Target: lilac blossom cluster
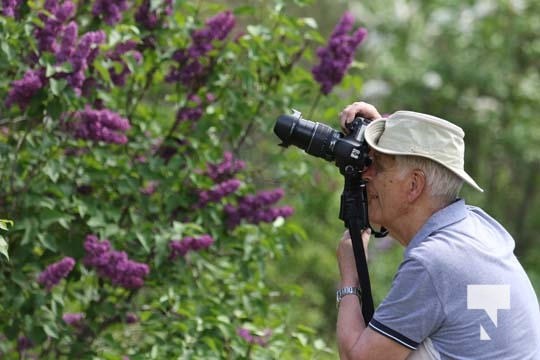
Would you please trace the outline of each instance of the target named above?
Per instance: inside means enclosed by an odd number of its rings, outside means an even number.
[[[49,52],[54,54],[59,50],[58,37],[64,32],[64,23],[73,16],[75,10],[75,6],[73,2],[69,0],[65,0],[61,5],[58,0],[45,0],[44,5],[44,11],[39,12],[38,17],[41,20],[43,27],[37,26],[34,31],[34,35],[37,41],[39,53]]]
[[[208,93],[205,97],[204,103],[198,95],[194,94],[188,96],[188,104],[180,108],[177,112],[176,117],[178,122],[185,122],[190,121],[194,122],[201,118],[203,114],[203,107],[215,100],[214,94]]]
[[[241,185],[241,181],[237,179],[229,179],[217,184],[209,190],[201,190],[198,195],[199,199],[196,207],[203,207],[209,203],[218,203],[222,199],[228,195],[234,193]]]
[[[222,161],[216,164],[207,163],[207,169],[205,174],[209,177],[215,182],[221,182],[231,178],[237,173],[245,168],[246,165],[244,161],[240,160],[234,159],[233,153],[228,151],[224,153]]]
[[[82,111],[78,111],[73,114],[75,121],[70,123],[69,127],[75,137],[88,140],[97,141],[103,141],[108,143],[125,144],[128,140],[127,136],[122,133],[130,129],[130,124],[128,119],[122,117],[116,113],[106,109],[98,110],[87,107]]]
[[[231,229],[237,226],[244,220],[252,224],[257,224],[263,222],[272,222],[279,217],[287,218],[292,215],[294,211],[291,206],[275,207],[271,206],[277,203],[283,196],[285,192],[281,189],[276,189],[271,191],[264,191],[260,192],[255,195],[249,195],[241,197],[237,200],[237,205],[227,204],[224,209],[227,217],[227,226]]]
[[[127,314],[126,312],[125,320],[127,324],[134,324],[138,322],[139,320],[138,316],[136,314],[132,312],[128,312]]]
[[[35,346],[34,342],[28,337],[23,335],[19,337],[17,343],[17,349],[19,352],[33,348]]]
[[[70,326],[77,327],[81,325],[84,318],[84,314],[82,313],[64,313],[62,317],[63,321],[68,325]]]
[[[233,29],[236,23],[234,15],[229,11],[225,11],[207,20],[204,28],[195,30],[191,34],[192,44],[186,49],[179,49],[173,55],[171,59],[177,63],[171,68],[169,73],[166,77],[166,82],[179,82],[193,91],[199,88],[204,84],[204,80],[211,67],[210,61],[207,57],[208,53],[213,49],[217,41],[223,41]]]
[[[84,243],[86,254],[83,260],[83,264],[88,267],[96,269],[98,276],[110,279],[112,284],[120,286],[129,289],[134,289],[142,287],[144,283],[143,277],[149,274],[149,268],[147,264],[137,262],[129,260],[126,252],[111,250],[110,243],[107,239],[102,241],[95,235],[91,234],[86,236]]]
[[[153,30],[159,25],[160,21],[160,15],[171,16],[173,12],[173,8],[174,0],[163,0],[162,8],[158,9],[154,9],[151,0],[143,0],[140,6],[137,10],[134,17],[135,19],[140,25],[148,30]]]
[[[149,181],[145,186],[140,188],[139,191],[142,195],[150,196],[151,195],[155,193],[159,185],[159,182],[157,181]]]
[[[103,21],[109,25],[114,25],[122,20],[122,12],[129,8],[129,4],[127,0],[95,0],[92,10],[92,14],[103,19]]]
[[[347,70],[354,58],[354,52],[366,36],[367,32],[366,28],[359,28],[351,34],[350,33],[353,28],[354,18],[349,12],[345,12],[333,31],[326,47],[319,47],[316,53],[321,62],[312,69],[312,73],[315,79],[321,86],[321,92],[328,95],[334,86],[341,82]]]
[[[208,248],[214,243],[214,239],[210,235],[206,234],[198,237],[188,236],[184,237],[182,240],[172,240],[169,244],[169,248],[170,252],[169,259],[174,260],[179,256],[185,257],[189,251],[197,251]]]
[[[103,44],[106,39],[105,31],[98,31],[85,33],[79,39],[77,24],[73,21],[66,23],[74,14],[75,6],[72,1],[67,0],[61,3],[57,0],[45,0],[44,9],[38,15],[42,25],[35,27],[34,33],[37,43],[38,53],[30,57],[36,67],[27,70],[22,79],[13,81],[5,102],[7,108],[17,103],[22,110],[28,107],[31,99],[39,90],[49,84],[44,67],[38,64],[39,57],[46,53],[54,54],[58,67],[67,62],[71,65],[71,70],[67,72],[58,72],[52,75],[55,79],[66,79],[68,83],[77,94],[81,95],[87,80],[85,73],[89,66],[95,59],[99,53],[98,45]]]
[[[28,69],[25,73],[22,79],[12,81],[10,90],[5,101],[5,105],[9,108],[16,102],[22,110],[28,107],[32,98],[47,82],[44,69]]]
[[[269,339],[272,333],[273,332],[269,329],[265,330],[264,334],[262,336],[252,335],[250,331],[248,329],[244,328],[238,328],[237,330],[237,334],[250,344],[255,344],[260,346],[265,347],[268,345]]]
[[[72,64],[73,71],[65,75],[69,84],[78,95],[80,95],[87,79],[85,73],[91,63],[93,63],[100,51],[97,45],[105,43],[106,35],[103,31],[94,31],[83,34],[77,44],[76,40],[71,43],[68,52],[71,56],[67,60]],[[63,59],[60,55],[58,59]]]
[[[129,54],[133,57],[136,62],[140,64],[142,61],[142,54],[136,50],[137,46],[137,42],[132,40],[128,40],[128,41],[117,44],[114,49],[107,54],[108,58],[118,63],[119,65],[119,70],[117,70],[115,66],[110,67],[109,72],[112,81],[114,85],[119,86],[125,85],[126,81],[126,77],[130,75],[131,71],[128,65],[123,57]]]
[[[75,264],[75,260],[70,257],[64,257],[63,259],[48,266],[44,271],[40,273],[38,277],[37,282],[45,287],[49,291],[55,286],[59,284],[61,280],[67,276],[73,269]]]
[[[22,0],[2,0],[2,9],[1,14],[7,17],[17,18],[18,16],[18,9],[22,2]]]
[[[71,72],[63,74],[55,74],[55,77],[66,78],[68,82],[76,93],[80,95],[85,79],[85,72],[88,68],[88,65],[93,62],[99,53],[99,49],[97,45],[105,43],[106,35],[104,31],[99,31],[87,32],[78,39],[78,25],[73,21],[65,24],[68,19],[72,17],[76,6],[70,1],[65,1],[61,4],[56,0],[46,0],[44,4],[44,10],[38,16],[43,23],[42,27],[37,26],[34,33],[37,40],[40,53],[49,52],[54,54],[59,64],[67,61],[71,64],[72,68]]]

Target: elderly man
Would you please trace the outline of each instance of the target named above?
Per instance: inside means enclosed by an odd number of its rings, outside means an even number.
[[[374,106],[359,101],[346,107],[340,115],[342,129],[358,115],[374,119],[364,133],[369,146],[372,163],[362,172],[367,184],[369,222],[386,227],[393,238],[405,247],[403,258],[389,292],[375,311],[373,318],[366,328],[361,310],[359,282],[350,238],[347,231],[336,249],[341,279],[338,300],[337,335],[341,359],[370,359],[379,360],[402,359],[497,359],[540,360],[540,313],[538,301],[530,281],[513,253],[514,240],[501,225],[479,208],[467,205],[458,196],[463,182],[482,192],[478,184],[464,171],[464,132],[458,126],[437,117],[409,111],[399,111],[383,120]],[[367,230],[362,236],[365,246],[371,234]]]

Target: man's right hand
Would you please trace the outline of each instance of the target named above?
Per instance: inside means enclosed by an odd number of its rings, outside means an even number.
[[[355,102],[349,105],[344,108],[339,117],[340,121],[340,127],[343,133],[348,134],[349,131],[346,126],[347,124],[352,122],[357,115],[359,115],[368,119],[377,119],[381,118],[381,115],[373,105],[363,102]]]

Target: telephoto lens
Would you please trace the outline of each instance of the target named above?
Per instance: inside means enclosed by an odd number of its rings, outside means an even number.
[[[274,132],[282,142],[279,146],[287,147],[291,145],[297,146],[309,154],[330,161],[334,160],[333,147],[336,141],[343,136],[341,133],[324,124],[303,119],[300,112],[294,110],[292,115],[280,115],[274,127]]]

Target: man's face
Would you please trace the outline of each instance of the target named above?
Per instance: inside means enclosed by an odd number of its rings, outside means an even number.
[[[407,213],[406,190],[406,180],[407,176],[400,171],[394,156],[379,153],[372,150],[370,154],[372,159],[372,164],[365,169],[362,176],[367,182],[368,212],[370,223],[380,225],[391,229],[391,224]]]

